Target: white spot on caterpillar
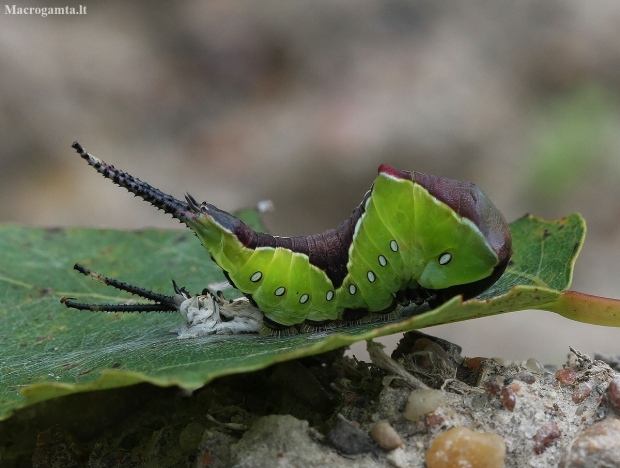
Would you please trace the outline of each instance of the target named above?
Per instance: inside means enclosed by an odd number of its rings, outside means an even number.
[[[452,259],[452,255],[449,253],[448,252],[441,254],[438,260],[438,261],[440,265],[444,265],[448,264],[451,260]]]
[[[309,295],[308,294],[304,294],[300,297],[299,301],[301,304],[305,304],[309,299]]]
[[[378,257],[378,261],[381,266],[384,267],[387,265],[387,260],[383,255],[379,255]]]
[[[372,283],[376,280],[376,277],[374,273],[375,272],[369,271],[368,270],[367,275],[368,281]]]
[[[348,289],[350,294],[353,295],[357,292],[357,288],[355,284],[351,284]]]
[[[255,283],[259,281],[262,277],[263,276],[262,272],[258,271],[257,271],[250,277],[250,281]]]
[[[276,289],[274,293],[277,296],[281,296],[285,294],[286,288],[284,287],[280,287]]]
[[[393,252],[397,252],[399,248],[398,243],[397,244],[396,240],[391,240],[390,243],[390,248]]]
[[[333,290],[329,290],[326,294],[326,299],[327,301],[331,301],[334,297],[334,292]]]

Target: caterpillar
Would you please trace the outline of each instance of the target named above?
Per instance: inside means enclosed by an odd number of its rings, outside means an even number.
[[[199,203],[189,194],[181,201],[104,162],[85,151],[76,141],[72,146],[84,160],[105,177],[179,220],[192,230],[231,284],[263,313],[263,325],[274,331],[303,326],[313,329],[338,321],[348,322],[390,314],[398,304],[427,303],[432,309],[459,294],[465,299],[474,298],[495,283],[504,272],[512,254],[510,230],[504,217],[479,187],[472,183],[397,169],[387,164],[380,165],[376,179],[358,207],[336,228],[312,236],[280,237],[254,231],[236,217],[208,203]],[[82,309],[122,311],[178,309],[178,299],[149,292],[103,277],[103,282],[153,300],[158,304],[108,306],[76,303],[63,297],[66,306]],[[182,299],[191,297],[175,285],[175,291]]]

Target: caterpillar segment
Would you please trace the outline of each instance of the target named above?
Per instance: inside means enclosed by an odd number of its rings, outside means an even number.
[[[184,223],[192,229],[212,258],[223,270],[230,283],[244,294],[264,315],[263,324],[278,334],[327,328],[334,323],[389,318],[398,304],[427,302],[432,308],[460,293],[466,300],[480,294],[498,279],[506,268],[512,252],[510,232],[504,218],[481,190],[472,183],[399,170],[385,164],[380,166],[376,180],[352,215],[335,229],[311,236],[279,237],[253,231],[236,217],[208,203],[199,203],[188,193],[182,202],[90,155],[76,142],[73,146],[83,158],[101,174]]]

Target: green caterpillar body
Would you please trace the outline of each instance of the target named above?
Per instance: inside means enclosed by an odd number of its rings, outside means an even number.
[[[236,217],[207,203],[198,204],[190,195],[186,196],[187,202],[177,200],[88,154],[77,144],[80,155],[105,176],[179,219],[191,228],[214,260],[224,271],[231,284],[242,292],[263,312],[265,325],[276,329],[304,323],[315,325],[337,320],[355,320],[369,313],[381,314],[391,312],[399,301],[427,301],[434,307],[459,293],[469,299],[483,292],[501,276],[511,256],[511,235],[505,219],[480,189],[472,183],[399,170],[382,164],[377,178],[361,203],[338,228],[314,236],[278,237],[253,231]]]

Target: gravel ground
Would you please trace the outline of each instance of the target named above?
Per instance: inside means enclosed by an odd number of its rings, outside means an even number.
[[[1,458],[5,467],[195,467],[425,467],[450,466],[476,459],[479,467],[561,467],[617,466],[620,461],[620,374],[605,363],[573,350],[562,369],[545,367],[534,359],[525,362],[461,356],[459,346],[415,331],[406,335],[390,358],[377,343],[369,344],[372,365],[343,356],[342,350],[310,358],[284,363],[262,371],[223,378],[189,396],[144,385],[113,391],[88,393],[45,402],[19,412],[0,425]],[[456,455],[440,445],[443,437],[457,447],[459,443],[458,431],[468,436]],[[432,456],[448,457],[448,464],[432,464]],[[418,398],[422,387],[434,397]]]

